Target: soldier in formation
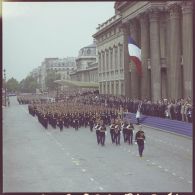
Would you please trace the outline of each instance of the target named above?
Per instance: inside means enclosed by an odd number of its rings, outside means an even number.
[[[145,135],[143,129],[142,131],[142,127],[140,124],[139,129],[135,136],[135,139],[137,143],[138,147],[138,149],[140,157],[144,156],[143,155],[144,145]]]

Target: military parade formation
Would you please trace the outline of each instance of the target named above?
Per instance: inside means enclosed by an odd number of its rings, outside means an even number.
[[[103,104],[97,105],[86,104],[83,102],[81,102],[81,97],[79,100],[74,98],[67,99],[62,102],[50,102],[42,103],[40,100],[27,97],[18,97],[19,104],[26,104],[28,101],[28,110],[31,115],[38,118],[38,120],[43,127],[47,129],[49,124],[53,129],[59,128],[61,133],[64,129],[73,128],[77,131],[81,128],[89,128],[89,132],[93,132],[95,129],[97,143],[98,145],[105,146],[106,137],[107,133],[107,129],[109,129],[112,144],[119,146],[121,143],[121,137],[123,137],[124,143],[126,143],[133,146],[134,126],[131,122],[126,119],[124,119],[120,107],[108,107]],[[140,141],[145,139],[144,133],[142,134],[138,134],[139,130],[135,136],[135,140],[138,144],[138,148],[140,148]],[[139,150],[140,158],[142,155],[143,149]],[[143,146],[144,142],[142,142],[141,147]]]

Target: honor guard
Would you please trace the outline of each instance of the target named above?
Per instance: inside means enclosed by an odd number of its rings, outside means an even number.
[[[144,143],[145,137],[143,129],[142,131],[142,127],[140,124],[139,129],[135,136],[135,140],[136,140],[138,145],[138,149],[140,157],[142,157],[144,148]]]

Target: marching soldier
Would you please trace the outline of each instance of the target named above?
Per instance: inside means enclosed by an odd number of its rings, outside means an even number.
[[[60,127],[60,131],[64,130],[63,129],[63,121],[61,115],[58,120],[58,124],[57,122],[59,129]]]
[[[96,132],[97,142],[99,145],[100,141],[100,133],[99,129],[100,125],[98,121],[97,122],[97,123],[95,127]]]
[[[137,141],[139,154],[141,158],[143,156],[144,144],[145,137],[144,132],[142,129],[142,128],[141,124],[139,127],[139,131],[136,133],[135,140]]]
[[[105,144],[105,137],[106,127],[102,119],[100,122],[99,132],[100,136],[100,142],[103,147]]]
[[[122,127],[122,128],[124,140],[124,143],[126,143],[127,139],[127,128],[128,124],[127,121],[124,121],[124,125],[123,123],[121,127]]]
[[[127,139],[129,146],[131,144],[132,146],[133,142],[133,133],[134,127],[132,123],[130,123],[127,127]]]
[[[92,132],[93,131],[94,121],[91,115],[89,121],[90,131]]]
[[[118,121],[117,119],[114,131],[114,137],[116,145],[120,145],[120,131],[121,131],[119,119]]]
[[[111,121],[110,130],[110,132],[112,143],[115,143],[115,138],[114,134],[115,126],[115,122],[113,118]]]

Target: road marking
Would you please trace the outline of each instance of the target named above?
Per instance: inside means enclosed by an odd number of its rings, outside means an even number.
[[[92,178],[89,179],[92,181],[94,181],[94,179]]]
[[[170,171],[168,169],[164,169],[165,173],[166,172]]]
[[[188,181],[188,183],[192,183],[192,181]]]
[[[158,166],[158,168],[162,168],[162,166]]]
[[[172,173],[173,176],[176,176],[176,173]]]
[[[179,177],[181,179],[185,179],[183,177]]]
[[[86,170],[84,169],[82,169],[82,172],[86,172]]]
[[[147,159],[146,161],[148,162],[151,161]]]
[[[100,186],[99,187],[99,188],[102,192],[103,188]]]

